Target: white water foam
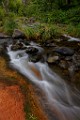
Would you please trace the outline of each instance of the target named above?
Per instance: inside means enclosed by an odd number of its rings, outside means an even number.
[[[73,41],[80,42],[80,38],[76,38],[65,34],[63,35],[68,38],[68,41]]]
[[[48,102],[51,106],[55,110],[57,115],[59,119],[60,120],[80,120],[80,106],[76,103],[74,99],[78,99],[77,100],[80,104],[80,94],[78,93],[74,93],[64,81],[64,80],[59,77],[61,76],[58,76],[54,71],[53,73],[49,67],[48,67],[47,63],[43,63],[39,62],[35,63],[29,62],[29,56],[26,52],[25,54],[25,50],[12,51],[11,49],[11,45],[7,48],[8,50],[8,54],[10,57],[10,64],[15,68],[21,73],[28,78],[33,82],[40,88],[41,88],[43,92],[44,91],[46,97]],[[41,79],[39,78],[38,77],[31,68],[31,66],[35,68],[37,70],[38,70],[41,76]],[[38,46],[35,43],[34,46],[35,47],[41,51],[42,50],[44,50]],[[54,120],[54,118],[52,119]]]

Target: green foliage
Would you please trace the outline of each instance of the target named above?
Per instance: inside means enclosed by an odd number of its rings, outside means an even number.
[[[30,17],[31,16],[35,16],[39,15],[40,9],[39,10],[39,5],[31,1],[27,7],[25,5],[25,11],[26,15]]]
[[[7,34],[12,35],[14,29],[17,28],[17,25],[13,17],[9,17],[5,19],[7,20],[4,21],[4,26],[3,26],[6,33],[9,33]]]
[[[32,28],[27,26],[24,30],[25,33],[27,37],[27,39],[34,38],[34,30]]]
[[[18,13],[18,11],[20,8],[21,6],[22,8],[22,4],[21,0],[16,0],[15,2],[12,0],[9,1],[9,6],[8,4],[9,8],[9,10],[13,12]]]
[[[64,22],[66,19],[66,15],[65,11],[59,10],[53,10],[52,12],[48,12],[45,16],[44,14],[43,20],[44,22],[53,23],[53,22],[58,23],[64,23]]]
[[[42,34],[42,40],[48,40],[53,38],[57,36],[59,33],[55,26],[47,25],[45,26],[44,27]]]
[[[78,25],[74,26],[71,24],[70,23],[67,27],[67,31],[69,35],[70,34],[72,36],[80,37],[80,22]]]
[[[77,24],[80,22],[80,7],[78,5],[77,7],[70,9],[66,12],[67,16],[67,21],[65,22],[69,23],[72,23],[76,25]]]
[[[57,0],[59,1],[53,0],[40,0],[42,1],[38,0],[32,0],[32,2],[29,2],[31,3],[27,6],[26,11],[27,15],[29,16],[33,16],[37,18],[39,20],[43,22],[53,23],[53,22],[57,23],[70,24],[70,23],[77,24],[80,20],[80,8],[78,4],[77,5],[78,1],[76,0],[74,1],[76,2],[71,2],[71,3],[70,7],[69,5],[67,5],[66,1],[62,0]],[[74,6],[75,4],[75,8]]]
[[[46,24],[35,23],[31,25],[27,25],[27,26],[22,28],[21,30],[26,34],[27,39],[31,39],[40,40],[46,41],[45,40],[53,39],[52,38],[60,36],[59,32],[61,32],[59,30],[56,26],[47,24]]]
[[[3,19],[5,16],[5,11],[0,5],[0,20],[4,20]]]
[[[3,23],[4,25],[4,29],[7,33],[8,32],[10,31],[10,35],[11,34],[14,28],[18,26],[17,25],[14,19],[16,19],[20,22],[17,22],[19,26],[23,24],[27,25],[27,19],[26,22],[21,22],[23,21],[18,19],[19,18],[22,17],[27,17],[28,20],[28,17],[33,17],[41,22],[45,23],[47,24],[42,26],[42,24],[35,27],[37,25],[33,25],[33,27],[29,26],[26,26],[24,31],[27,35],[28,38],[33,38],[34,36],[36,40],[37,38],[42,39],[49,39],[56,34],[57,34],[58,29],[56,27],[55,28],[53,24],[60,24],[67,25],[67,31],[70,33],[69,31],[76,31],[72,33],[76,33],[76,36],[80,35],[79,34],[80,28],[79,30],[80,18],[80,4],[79,0],[70,0],[70,4],[68,0],[33,0],[27,1],[27,4],[23,4],[22,0],[18,0],[14,1],[15,0],[9,0],[6,6],[6,0],[1,0],[0,3],[0,25],[1,27]],[[46,25],[49,24],[49,26]],[[71,28],[68,27],[71,26]]]

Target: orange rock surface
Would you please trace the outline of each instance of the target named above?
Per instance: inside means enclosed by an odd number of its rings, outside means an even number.
[[[1,87],[3,85],[0,85],[0,116],[0,120],[25,120],[25,116],[23,106],[23,102],[24,104],[23,100],[23,96],[20,91],[19,88],[20,87],[16,85],[12,86],[5,86]]]
[[[7,68],[7,63],[5,59],[2,57],[0,57],[0,69],[1,67],[0,72],[0,100],[1,98],[0,103],[0,120],[29,120],[28,118],[28,114],[29,114],[27,110],[26,113],[23,109],[28,105],[30,106],[30,115],[36,116],[35,117],[39,120],[48,120],[47,117],[46,112],[45,114],[43,107],[42,109],[42,105],[41,105],[35,90],[34,86],[28,82],[27,78],[25,78],[21,75],[15,70],[11,69],[8,66]],[[38,79],[42,80],[42,77],[38,70],[34,67],[36,66],[31,66],[30,65],[31,69]],[[1,104],[1,101],[3,99],[5,100],[3,100]],[[4,86],[3,84],[5,84],[5,88]],[[11,100],[12,102],[12,103],[10,102]],[[15,115],[19,114],[18,115],[18,116]],[[23,104],[24,101],[24,106]],[[10,116],[13,115],[12,117]],[[11,117],[10,119],[8,118]],[[20,88],[22,89],[19,89]]]

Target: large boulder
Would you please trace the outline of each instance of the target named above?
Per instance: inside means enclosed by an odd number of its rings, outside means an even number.
[[[57,49],[53,50],[61,55],[67,56],[71,56],[74,55],[74,50],[70,48],[66,47],[58,47],[60,48],[55,48]]]
[[[21,31],[17,29],[15,29],[13,33],[12,38],[17,39],[22,38],[26,38],[25,34]]]

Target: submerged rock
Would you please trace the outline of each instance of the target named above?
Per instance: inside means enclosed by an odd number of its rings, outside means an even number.
[[[56,48],[54,51],[62,55],[66,56],[70,56],[74,55],[74,50],[70,48],[66,47],[59,47],[61,48]]]

